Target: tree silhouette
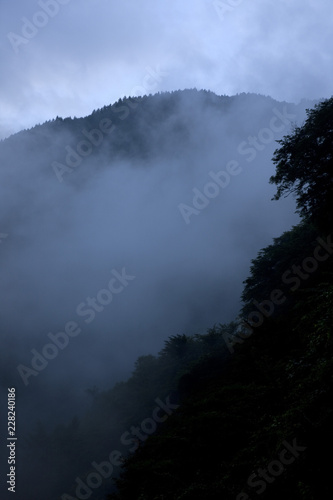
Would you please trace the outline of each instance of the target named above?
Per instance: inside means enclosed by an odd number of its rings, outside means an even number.
[[[315,106],[312,110],[307,110],[307,119],[301,127],[295,127],[293,134],[286,136],[279,142],[282,146],[274,152],[273,161],[277,166],[275,175],[270,178],[270,183],[277,185],[277,192],[273,199],[278,200],[282,195],[295,194],[297,202],[297,211],[304,219],[314,221],[318,226],[326,228],[332,223],[333,217],[332,211],[333,205],[333,96]]]

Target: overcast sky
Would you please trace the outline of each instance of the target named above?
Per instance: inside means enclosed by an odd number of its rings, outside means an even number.
[[[314,99],[332,96],[332,30],[333,4],[331,0],[171,0],[167,2],[151,0],[16,0],[0,0],[0,43],[1,65],[0,96],[0,139],[13,132],[58,116],[83,116],[124,96],[195,87],[209,89],[219,94],[231,95],[243,92],[256,92],[282,100],[297,102],[302,98]]]

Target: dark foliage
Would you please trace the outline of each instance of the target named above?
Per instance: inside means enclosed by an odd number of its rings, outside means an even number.
[[[304,125],[300,127],[296,127],[292,135],[287,136],[279,142],[281,146],[275,153],[273,160],[276,165],[276,173],[269,181],[277,185],[277,192],[274,199],[279,199],[282,195],[295,194],[299,213],[306,219],[310,219],[320,225],[331,224],[333,219],[333,97],[316,105],[314,109],[307,111],[308,117]]]

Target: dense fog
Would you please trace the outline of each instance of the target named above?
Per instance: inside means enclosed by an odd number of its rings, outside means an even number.
[[[159,352],[170,335],[202,333],[215,324],[228,322],[238,317],[242,282],[248,275],[251,261],[259,250],[297,222],[294,200],[290,197],[277,203],[270,200],[276,190],[268,182],[275,169],[271,159],[279,139],[292,131],[294,124],[303,122],[309,102],[302,101],[298,106],[251,94],[220,98],[208,92],[184,91],[118,103],[92,115],[89,121],[59,119],[11,137],[0,144],[0,232],[6,234],[0,246],[2,264],[0,329],[1,333],[1,382],[3,394],[10,387],[16,387],[19,407],[18,425],[23,435],[27,435],[40,420],[48,429],[82,414],[91,402],[85,390],[94,387],[105,389],[128,377],[138,356]]]

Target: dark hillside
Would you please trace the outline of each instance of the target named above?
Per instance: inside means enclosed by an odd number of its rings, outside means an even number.
[[[331,213],[328,209],[326,192],[331,191],[332,169],[332,126],[321,129],[310,127],[314,120],[318,122],[323,115],[333,117],[332,99],[309,111],[308,122],[294,133],[300,135],[306,128],[308,137],[304,141],[304,147],[318,135],[317,160],[305,186],[309,193],[314,192],[317,170],[322,169],[328,179],[321,197],[314,202],[299,189],[297,202],[300,210],[305,202],[308,209],[302,212],[302,223],[275,239],[273,244],[260,251],[258,257],[252,262],[251,275],[245,282],[243,316],[247,324],[253,326],[253,333],[247,338],[238,336],[232,348],[233,355],[226,359],[218,350],[193,366],[180,380],[178,386],[181,397],[181,405],[158,432],[144,443],[132,458],[127,461],[122,479],[118,483],[120,493],[107,497],[116,500],[134,499],[149,500],[166,498],[172,500],[218,499],[222,498],[242,500],[257,497],[272,499],[288,498],[313,500],[329,497],[331,489],[329,452],[333,444],[332,420],[333,416],[333,285],[332,234],[330,230]],[[277,161],[277,174],[272,180],[278,184],[283,181],[282,167]],[[326,148],[325,165],[320,157],[320,145],[324,143]],[[290,159],[289,170],[285,171],[290,179],[295,165]],[[282,144],[289,147],[290,153],[293,136],[289,136]],[[283,155],[281,150],[275,156],[280,160]]]

